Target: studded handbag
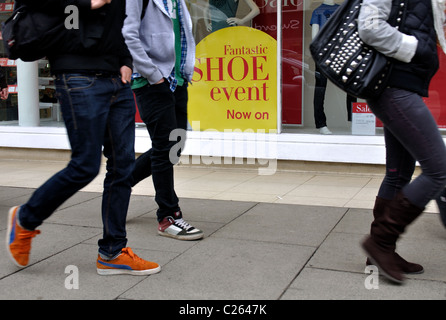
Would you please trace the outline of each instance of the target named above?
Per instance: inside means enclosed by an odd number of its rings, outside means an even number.
[[[321,73],[327,77],[331,82],[350,95],[358,98],[367,99],[379,96],[387,85],[387,80],[392,68],[392,59],[380,53],[372,47],[367,45],[360,39],[358,29],[358,17],[363,0],[345,0],[335,12],[323,26],[310,45],[310,52]],[[406,9],[406,0],[393,0],[388,23],[395,27],[401,26],[404,21]]]

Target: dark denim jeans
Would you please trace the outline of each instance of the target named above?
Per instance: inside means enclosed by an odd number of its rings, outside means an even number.
[[[152,147],[146,152],[136,159],[135,168],[133,175],[133,186],[145,178],[152,175],[155,192],[155,200],[159,207],[157,211],[157,218],[160,222],[165,216],[173,216],[174,213],[180,210],[179,205],[179,200],[175,192],[174,185],[174,169],[175,159],[170,154],[171,151],[180,140],[186,138],[187,120],[187,103],[188,99],[187,84],[182,86],[178,86],[174,93],[170,90],[168,81],[166,79],[163,83],[156,85],[150,85],[140,88],[134,90],[138,108],[141,118],[146,125],[152,142]],[[177,129],[182,129],[183,135],[171,140],[170,134]],[[180,155],[181,149],[180,149],[176,156]],[[184,139],[181,143],[185,143]]]
[[[392,199],[401,190],[410,202],[420,208],[424,208],[429,201],[437,196],[443,189],[446,183],[446,147],[433,116],[420,95],[405,90],[394,88],[387,88],[381,96],[377,99],[367,101],[370,108],[377,117],[383,122],[386,148],[386,174],[379,191],[378,196],[387,199]],[[417,160],[423,172],[417,178],[411,181]]]
[[[66,168],[57,173],[35,191],[27,203],[22,206],[19,214],[20,222],[25,228],[33,230],[54,212],[61,204],[94,179],[100,171],[102,152],[107,159],[102,202],[103,237],[99,242],[99,252],[108,256],[113,256],[126,246],[126,218],[131,190],[131,174],[134,168],[135,110],[135,104],[130,85],[122,83],[119,76],[111,76],[80,74],[59,74],[56,79],[56,89],[66,127],[71,149],[71,159]]]

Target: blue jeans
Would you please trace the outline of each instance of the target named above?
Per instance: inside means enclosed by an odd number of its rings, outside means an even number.
[[[82,188],[91,182],[99,173],[101,162],[102,152],[107,159],[102,202],[103,237],[99,242],[99,252],[110,257],[120,252],[127,242],[125,224],[131,190],[131,174],[134,167],[135,111],[135,104],[132,92],[129,84],[123,84],[119,76],[80,74],[61,74],[56,77],[56,91],[61,107],[71,148],[71,159],[67,166],[53,176],[35,191],[27,203],[22,206],[19,213],[20,224],[29,230],[33,230],[47,218],[64,202]]]
[[[446,183],[446,147],[432,114],[419,95],[405,90],[394,88],[387,88],[378,99],[366,100],[373,113],[384,123],[384,133],[386,148],[386,174],[379,191],[378,196],[387,199],[392,199],[401,189],[405,196],[411,203],[420,208],[424,208],[429,201],[437,196],[443,189]],[[417,160],[423,172],[411,182]]]
[[[156,193],[155,200],[158,205],[157,216],[158,222],[167,216],[173,216],[174,213],[180,211],[179,204],[179,200],[174,189],[174,168],[175,160],[170,156],[170,152],[180,140],[186,138],[187,120],[187,104],[188,100],[187,83],[182,86],[177,86],[175,93],[170,90],[168,81],[166,79],[163,83],[156,85],[150,85],[140,88],[134,90],[139,112],[142,119],[146,125],[152,142],[152,148],[137,158],[133,175],[133,185],[151,175]],[[172,141],[170,135],[176,129],[181,129],[184,135]],[[181,148],[176,155],[180,157]]]

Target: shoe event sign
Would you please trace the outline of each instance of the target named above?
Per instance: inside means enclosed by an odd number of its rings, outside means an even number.
[[[197,44],[195,70],[192,83],[189,87],[188,117],[189,123],[194,131],[214,130],[222,132],[230,130],[236,130],[258,132],[258,131],[267,132],[277,129],[277,45],[276,40],[266,33],[253,28],[242,26],[224,28],[211,33]]]

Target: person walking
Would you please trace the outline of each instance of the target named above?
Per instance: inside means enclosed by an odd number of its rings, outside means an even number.
[[[36,190],[25,204],[10,208],[6,241],[9,256],[18,267],[28,266],[32,239],[41,232],[37,228],[64,202],[96,177],[100,169],[102,152],[107,159],[102,204],[103,237],[98,241],[99,251],[96,264],[98,274],[103,275],[123,274],[144,275],[160,272],[160,266],[156,263],[141,259],[127,246],[126,229],[126,219],[131,191],[131,175],[134,167],[135,105],[130,85],[132,59],[124,41],[121,30],[125,16],[125,0],[79,0],[71,1],[49,0],[42,1],[32,0],[20,0],[34,10],[50,10],[64,14],[64,5],[68,2],[77,6],[79,10],[79,30],[66,30],[65,39],[59,46],[57,53],[48,56],[52,72],[55,76],[56,91],[61,108],[71,148],[71,159],[66,167],[54,175]]]
[[[386,151],[386,173],[377,195],[370,234],[361,244],[371,263],[377,266],[381,273],[390,280],[397,283],[404,282],[404,272],[423,272],[422,266],[405,261],[395,252],[397,239],[405,230],[423,211],[428,202],[438,196],[446,183],[446,147],[433,116],[421,98],[428,96],[429,83],[439,67],[437,51],[437,38],[444,50],[445,46],[443,29],[444,15],[444,3],[440,0],[407,0],[403,1],[381,0],[364,0],[360,12],[358,21],[359,35],[364,42],[392,59],[393,66],[387,87],[379,97],[367,100],[367,104],[376,116],[383,122]],[[405,18],[400,28],[392,27],[388,22],[395,18],[392,13],[405,11]],[[412,181],[416,160],[420,165],[422,173]],[[399,7],[392,11],[394,5]]]
[[[192,32],[192,22],[184,0],[165,0],[161,1],[145,0],[127,0],[126,9],[127,17],[124,22],[123,33],[126,43],[133,58],[134,70],[132,87],[134,91],[140,116],[146,125],[152,142],[152,148],[137,158],[133,175],[133,186],[151,175],[156,193],[155,200],[158,204],[157,217],[159,224],[158,231],[160,235],[182,240],[195,240],[203,238],[203,232],[189,224],[184,219],[174,187],[174,165],[178,160],[182,150],[172,153],[173,148],[178,142],[184,146],[186,137],[187,121],[188,84],[192,78],[195,60],[195,44]],[[178,131],[182,133],[172,139],[171,134]]]

